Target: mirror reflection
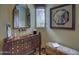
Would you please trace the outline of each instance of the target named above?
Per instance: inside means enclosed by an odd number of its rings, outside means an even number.
[[[17,6],[16,4],[13,10],[13,23],[14,21],[13,26],[15,28],[25,28],[30,27],[30,16],[29,7],[28,9],[27,5],[23,4],[18,4]]]

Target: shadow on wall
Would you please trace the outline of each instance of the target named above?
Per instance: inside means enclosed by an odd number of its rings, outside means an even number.
[[[79,5],[76,5],[76,30],[74,31],[70,30],[58,29],[51,29],[50,26],[50,8],[57,6],[58,5],[54,5],[50,4],[51,5],[47,5],[46,10],[46,28],[49,39],[49,41],[54,41],[58,43],[60,43],[67,46],[75,49],[79,51],[79,46],[78,48],[79,42],[79,35],[78,37],[79,33],[79,23],[78,20],[79,22],[78,18],[79,19],[78,15],[79,15],[78,11],[79,9]]]

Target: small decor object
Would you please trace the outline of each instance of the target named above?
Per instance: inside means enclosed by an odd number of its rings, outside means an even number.
[[[12,34],[11,28],[10,24],[6,24],[6,28],[7,38],[11,38]]]
[[[37,32],[38,31],[33,31],[33,34],[36,34]]]
[[[50,26],[51,28],[62,29],[70,29],[75,30],[75,5],[73,4],[69,4],[71,5],[61,5],[50,9]]]
[[[34,28],[33,34],[37,34],[37,30],[35,29]]]

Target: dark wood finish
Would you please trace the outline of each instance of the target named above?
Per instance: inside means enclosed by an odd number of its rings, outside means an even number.
[[[75,4],[63,4],[65,5],[61,5],[56,7],[50,8],[50,28],[57,29],[64,29],[75,30]],[[68,5],[72,5],[72,28],[64,27],[52,27],[52,10],[54,10],[54,9],[66,6],[70,6]]]
[[[6,55],[24,55],[33,54],[39,47],[39,54],[41,54],[41,34],[39,33],[40,34],[35,34],[34,36],[34,34],[20,37],[19,40],[17,37],[15,41],[14,38],[9,40],[5,40],[4,42],[3,49],[3,54]]]
[[[15,29],[14,26],[14,13],[16,9],[17,4],[16,4],[13,9],[12,13],[12,17],[13,21],[12,19],[12,25],[13,29]]]
[[[39,46],[39,55],[41,55],[41,33],[39,33],[39,39],[40,37]]]

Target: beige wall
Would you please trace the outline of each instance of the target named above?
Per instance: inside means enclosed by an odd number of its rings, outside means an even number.
[[[8,23],[12,24],[12,11],[11,13],[12,9],[12,7],[11,9],[12,5],[1,5],[0,3],[0,55],[1,53],[3,43],[2,45],[3,41],[3,39],[6,38],[6,24]]]
[[[31,26],[30,31],[33,31],[35,28],[35,10],[34,5],[30,4],[28,4],[29,10],[30,8],[31,18]],[[47,38],[47,33],[45,28],[40,28],[42,29],[37,29],[38,32],[41,32],[42,37],[41,35],[42,43],[42,47],[45,47],[45,43],[47,42],[48,36]]]
[[[12,22],[13,18],[12,20],[12,12],[15,5],[10,4],[9,6],[9,4],[5,5],[7,4],[3,4],[1,5],[0,3],[0,55],[2,53],[2,49],[3,43],[4,38],[6,38],[6,24],[10,24],[12,29],[12,24],[13,26]],[[20,33],[16,30],[11,29],[13,30],[11,31],[17,32],[17,35]],[[22,34],[26,32],[21,32],[20,34],[22,35]],[[27,28],[27,35],[29,31]]]
[[[78,46],[79,38],[78,40],[79,36],[78,37],[79,34],[79,25],[78,27],[79,23],[79,19],[78,21],[79,17],[78,14],[79,16],[79,11],[78,13],[79,9],[79,5],[76,5],[76,30],[74,31],[70,30],[56,29],[50,29],[50,8],[55,6],[57,5],[47,5],[46,10],[46,28],[44,29],[36,29],[42,33],[42,46],[45,46],[45,43],[49,41],[55,41],[62,44],[70,47],[78,50],[79,52],[79,47]],[[6,24],[7,23],[9,22],[11,26],[12,24],[12,10],[14,6],[15,5],[0,5],[0,52],[2,49],[2,44],[3,40],[6,36],[6,28],[5,30],[6,26],[5,28]],[[30,7],[31,17],[31,27],[29,29],[28,28],[26,32],[28,33],[30,29],[30,33],[31,32],[35,29],[35,10],[33,5],[28,5],[29,9]]]
[[[6,25],[8,22],[11,26],[11,29],[13,24],[12,23],[13,18],[12,20],[12,12],[15,5],[10,4],[9,6],[9,4],[5,5],[7,4],[4,4],[0,5],[0,55],[1,53],[3,43],[3,39],[6,38]],[[30,17],[31,21],[31,27],[27,29],[25,29],[27,30],[19,33],[19,31],[17,30],[12,29],[12,31],[17,33],[17,35],[24,35],[26,32],[27,36],[29,33],[33,33],[32,32],[35,28],[35,10],[33,5],[28,5],[28,6],[30,9],[31,14],[30,12],[31,19]]]
[[[50,26],[50,8],[58,5],[47,5],[46,12],[46,22],[47,26],[46,24],[47,30],[47,32],[49,36],[49,40],[48,38],[49,41],[54,41],[62,44],[75,49],[79,51],[79,5],[76,5],[76,27],[75,31],[71,30],[57,29],[51,29]]]

